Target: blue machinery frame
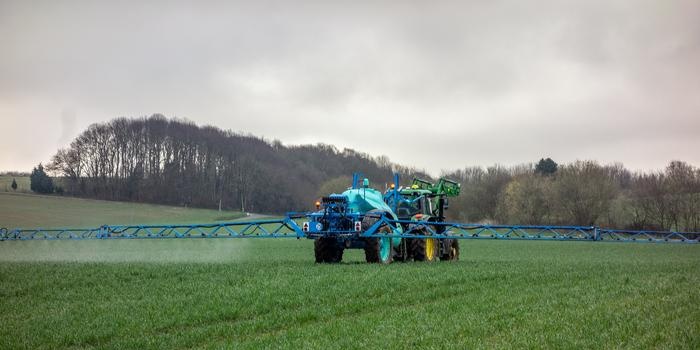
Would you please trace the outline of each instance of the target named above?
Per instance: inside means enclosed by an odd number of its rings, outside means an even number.
[[[304,229],[304,223],[313,213],[290,213],[285,218],[250,221],[240,221],[206,224],[146,225],[104,225],[96,228],[8,229],[0,228],[0,241],[37,240],[131,239],[204,238],[314,238],[327,234],[342,236],[375,237],[478,239],[526,240],[587,241],[670,243],[699,243],[700,232],[645,231],[618,230],[588,226],[543,226],[497,225],[397,220],[384,216],[377,217],[377,221],[365,231],[344,231],[322,232]],[[391,230],[385,233],[378,233],[381,226],[388,226]],[[409,229],[398,229],[403,226]]]

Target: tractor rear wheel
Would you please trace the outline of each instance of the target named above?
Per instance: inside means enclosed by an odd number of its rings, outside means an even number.
[[[438,243],[437,239],[431,238],[418,238],[414,239],[411,239],[411,247],[412,255],[415,261],[420,261],[431,262],[436,260],[439,250]],[[424,231],[420,231],[419,234],[424,235],[427,233]]]
[[[443,243],[445,250],[439,259],[442,261],[455,261],[459,259],[459,243],[458,239],[445,239]]]

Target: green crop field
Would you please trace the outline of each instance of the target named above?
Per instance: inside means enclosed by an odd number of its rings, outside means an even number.
[[[287,239],[227,239],[0,242],[0,348],[14,349],[93,348],[286,348],[295,349],[318,348],[438,348],[700,348],[700,245],[585,242],[462,241],[461,261],[449,263],[396,263],[386,266],[365,264],[359,251],[346,252],[344,263],[336,265],[314,265],[312,241]],[[37,216],[36,226],[45,226],[50,220]],[[11,206],[0,207],[0,222],[7,220],[4,210]],[[27,199],[39,201],[63,199],[39,197]]]

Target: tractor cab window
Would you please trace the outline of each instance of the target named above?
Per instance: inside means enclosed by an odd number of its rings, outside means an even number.
[[[414,201],[410,200],[404,201],[400,201],[397,211],[397,215],[401,218],[408,218],[413,216],[417,214],[429,214],[429,205],[428,200],[424,197],[422,197]]]

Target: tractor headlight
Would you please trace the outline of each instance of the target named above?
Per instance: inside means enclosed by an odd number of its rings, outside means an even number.
[[[317,231],[322,231],[323,229],[323,224],[319,222],[317,222],[315,227]]]

